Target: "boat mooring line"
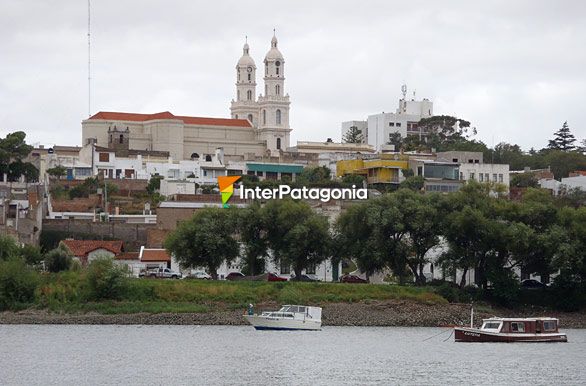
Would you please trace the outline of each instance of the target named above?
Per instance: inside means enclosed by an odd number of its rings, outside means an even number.
[[[445,339],[442,341],[444,342],[448,340],[453,335],[454,331],[452,328],[452,333]]]
[[[433,338],[445,333],[449,331],[453,331],[453,329],[447,329],[449,330],[445,330],[439,333],[429,337],[423,340],[424,341],[426,341]]]

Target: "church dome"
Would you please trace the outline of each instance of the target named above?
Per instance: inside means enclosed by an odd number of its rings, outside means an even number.
[[[283,60],[283,57],[280,51],[278,50],[277,45],[278,42],[276,36],[273,36],[272,40],[271,41],[271,48],[268,52],[265,57],[265,60],[274,60],[278,59]]]
[[[246,42],[243,48],[243,54],[241,58],[239,59],[238,64],[240,66],[255,66],[255,63],[253,59],[249,54],[249,46]]]

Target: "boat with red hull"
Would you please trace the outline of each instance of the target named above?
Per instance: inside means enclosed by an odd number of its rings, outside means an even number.
[[[558,327],[559,323],[558,319],[546,317],[526,318],[504,318],[492,317],[494,318],[484,319],[481,328],[465,327],[455,327],[455,342],[567,342],[567,337],[565,333],[559,332]]]

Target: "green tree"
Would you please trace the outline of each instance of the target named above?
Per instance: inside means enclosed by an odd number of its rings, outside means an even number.
[[[356,174],[347,174],[342,177],[342,183],[350,186],[354,185],[359,188],[362,187],[365,180],[364,176]]]
[[[539,186],[538,181],[534,173],[517,173],[512,176],[510,180],[510,187],[528,188],[526,187],[538,188]]]
[[[0,261],[20,257],[20,248],[17,243],[15,239],[9,236],[0,235]]]
[[[239,246],[234,236],[236,230],[237,220],[235,213],[236,209],[205,208],[197,211],[191,219],[180,223],[176,230],[170,233],[164,243],[164,247],[174,256],[182,267],[205,267],[213,278],[217,279],[217,271],[223,262],[230,263],[239,255]]]
[[[420,191],[422,190],[424,186],[425,180],[423,176],[410,176],[400,183],[400,187],[403,188],[409,189],[415,191]]]
[[[54,273],[68,270],[72,263],[72,256],[70,251],[66,247],[60,246],[46,253],[44,260],[45,264],[45,268],[50,272]]]
[[[239,219],[238,228],[241,240],[244,245],[244,256],[242,272],[247,275],[257,275],[265,272],[267,249],[267,232],[263,215],[264,213],[261,208],[260,204],[255,202],[250,206],[239,211]]]
[[[148,194],[153,195],[156,191],[160,189],[160,181],[165,178],[159,175],[153,175],[149,180],[146,190],[147,190]]]
[[[34,299],[34,294],[39,282],[39,278],[38,274],[24,264],[26,263],[20,259],[12,259],[7,261],[0,261],[0,311],[10,309],[31,303]]]
[[[344,134],[343,142],[348,143],[361,143],[364,141],[364,137],[362,131],[356,126],[351,126],[348,131]]]
[[[47,170],[47,174],[58,179],[60,179],[67,174],[67,170],[64,166],[58,165],[52,168],[48,169]]]
[[[127,273],[120,267],[115,265],[111,257],[105,256],[100,256],[89,263],[86,280],[87,280],[90,300],[120,299],[126,290],[128,285],[127,278]]]
[[[263,208],[267,233],[267,244],[272,253],[273,259],[280,264],[290,264],[293,268],[296,279],[300,279],[303,270],[312,265],[319,264],[330,255],[331,239],[327,217],[316,214],[306,202],[298,202],[288,199],[284,200],[274,200],[267,203]]]
[[[548,142],[548,149],[564,151],[565,152],[571,151],[576,149],[576,146],[573,144],[577,141],[574,136],[571,132],[566,120],[560,129],[554,133],[554,138]]]
[[[325,166],[308,166],[303,169],[302,173],[298,176],[297,181],[300,184],[310,185],[315,185],[330,182],[331,180],[331,172],[329,168]]]
[[[0,138],[0,173],[7,173],[10,181],[15,181],[19,179],[21,175],[25,177],[28,182],[33,182],[38,180],[38,170],[30,162],[23,162],[21,161],[29,155],[33,148],[32,146],[26,144],[25,139],[26,135],[23,131],[18,131],[13,133],[9,133],[5,138]]]
[[[399,131],[392,133],[389,134],[389,141],[386,143],[394,146],[394,150],[397,151],[401,150],[403,146],[403,139]]]

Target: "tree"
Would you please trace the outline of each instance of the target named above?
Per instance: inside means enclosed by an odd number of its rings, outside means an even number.
[[[298,176],[297,181],[300,184],[314,184],[314,185],[318,184],[327,183],[331,181],[331,172],[329,168],[325,166],[308,166],[303,169],[302,173]]]
[[[238,228],[241,240],[244,245],[244,256],[242,272],[248,275],[258,275],[265,271],[267,251],[267,232],[263,216],[264,212],[261,209],[260,205],[256,202],[249,207],[239,211],[239,219]]]
[[[217,278],[217,271],[224,262],[229,263],[239,255],[239,246],[234,236],[236,230],[237,220],[235,212],[237,209],[206,208],[197,211],[191,219],[180,223],[177,229],[169,234],[163,245],[174,256],[182,267],[205,267],[210,275],[215,279]]]
[[[67,173],[67,169],[64,167],[60,165],[59,165],[57,166],[56,166],[47,170],[47,174],[48,174],[53,177],[56,177],[57,179],[61,179],[61,177],[66,175]]]
[[[422,190],[424,186],[425,180],[423,176],[410,176],[400,183],[400,187],[403,188],[409,189],[415,191],[420,191]]]
[[[571,132],[566,120],[560,129],[554,133],[554,139],[550,140],[548,145],[548,149],[556,150],[560,150],[566,152],[571,151],[576,149],[576,146],[573,144],[577,141],[574,136]]]
[[[112,258],[105,256],[100,256],[90,263],[87,273],[87,279],[89,294],[89,298],[93,300],[118,299],[122,296],[127,286],[126,272],[120,267],[114,264]]]
[[[0,235],[0,261],[20,257],[20,249],[15,239],[9,236]]]
[[[21,176],[25,177],[28,182],[33,182],[38,180],[38,171],[35,166],[28,162],[22,162],[22,160],[29,155],[33,148],[32,146],[26,144],[25,139],[26,135],[23,131],[18,131],[13,133],[9,133],[4,139],[0,138],[0,173],[7,173],[10,181],[17,181]]]
[[[403,146],[403,139],[400,133],[399,132],[396,132],[389,134],[389,141],[386,143],[394,146],[394,150],[397,151],[401,150]]]
[[[45,261],[45,268],[50,272],[55,273],[68,270],[72,263],[72,257],[71,252],[66,248],[68,247],[60,246],[48,252],[45,256],[44,263]]]
[[[348,143],[363,143],[364,139],[364,137],[362,131],[356,126],[351,126],[345,134],[343,138],[343,142]]]
[[[156,191],[160,189],[160,181],[165,178],[159,175],[153,175],[149,180],[146,190],[147,190],[148,194],[153,195]]]
[[[327,217],[315,213],[307,203],[294,201],[290,199],[269,201],[263,209],[267,234],[267,244],[272,253],[274,261],[281,264],[288,264],[292,266],[297,280],[301,279],[302,271],[325,260],[330,254],[331,239]]]
[[[518,173],[513,175],[510,181],[510,187],[528,188],[526,187],[538,188],[539,186],[538,181],[534,173]]]

